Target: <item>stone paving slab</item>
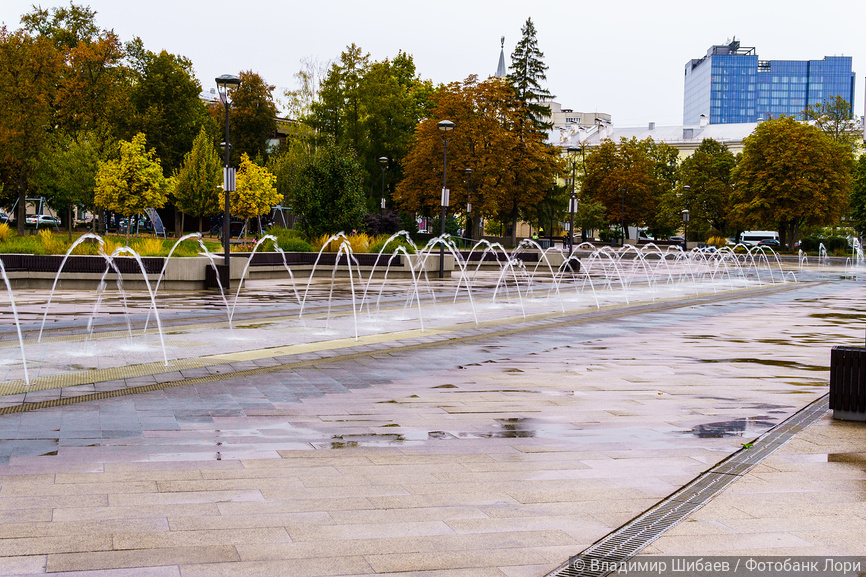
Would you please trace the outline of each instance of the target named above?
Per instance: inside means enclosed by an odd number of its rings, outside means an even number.
[[[0,573],[92,575],[278,575],[364,575],[542,575],[825,392],[830,339],[861,342],[862,326],[842,316],[863,307],[864,294],[843,284],[656,311],[559,326],[353,358],[321,358],[302,368],[284,367],[256,377],[239,375],[139,394],[0,416],[5,464],[0,466],[0,523],[16,547],[0,554]],[[754,507],[722,507],[745,522],[797,504],[788,494],[774,502],[753,483],[819,496],[862,481],[854,469],[864,439],[852,433],[848,450],[824,472],[825,485],[792,475],[814,462],[791,460],[769,470],[758,467],[743,486],[757,495]],[[762,546],[795,547],[800,541],[829,549],[827,512],[860,518],[857,499],[813,498],[812,507],[826,507],[814,521],[792,525],[790,534],[752,527]],[[814,426],[801,435],[806,447],[835,444],[840,428],[814,439],[804,436],[819,429]],[[853,544],[862,537],[856,526],[837,538]],[[685,534],[681,547],[697,546],[701,534]],[[717,515],[706,519],[709,525],[727,522]],[[129,530],[140,519],[142,530]]]

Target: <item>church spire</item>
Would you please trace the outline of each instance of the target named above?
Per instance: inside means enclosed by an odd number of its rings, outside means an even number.
[[[503,35],[501,38],[501,50],[498,64],[495,76],[501,78],[505,78],[507,73],[505,65],[504,46],[505,37]]]

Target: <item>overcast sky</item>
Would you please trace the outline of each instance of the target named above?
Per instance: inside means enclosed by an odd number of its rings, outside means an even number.
[[[355,42],[376,61],[395,56],[399,49],[413,55],[419,75],[436,83],[460,80],[473,73],[485,78],[494,73],[504,35],[507,65],[523,24],[529,16],[536,25],[538,45],[548,66],[547,87],[563,106],[580,112],[609,112],[617,126],[640,126],[652,121],[661,126],[682,124],[684,64],[691,59],[702,57],[711,45],[726,43],[735,36],[745,46],[754,46],[761,60],[809,60],[831,55],[852,56],[856,82],[855,113],[862,116],[866,62],[866,4],[861,0],[753,0],[749,2],[696,2],[688,0],[609,0],[604,2],[439,0],[421,3],[409,0],[314,0],[272,1],[112,0],[81,1],[96,11],[99,26],[114,30],[125,42],[138,35],[150,51],[166,50],[189,58],[204,89],[214,87],[214,77],[250,69],[281,90],[295,87],[294,75],[305,57],[326,61],[336,59],[346,45]],[[20,15],[31,10],[32,1],[2,0],[0,20],[11,29],[20,28]],[[63,5],[59,2],[41,2],[42,7]]]

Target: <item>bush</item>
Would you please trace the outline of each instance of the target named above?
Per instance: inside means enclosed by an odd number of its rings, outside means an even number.
[[[0,223],[0,243],[6,242],[13,236],[13,232],[7,223]]]
[[[848,240],[843,237],[830,237],[826,238],[820,237],[809,237],[801,240],[800,249],[805,252],[817,253],[820,249],[820,245],[823,244],[828,253],[833,253],[837,251],[846,252],[848,249]]]
[[[713,236],[707,239],[706,244],[714,246],[718,248],[724,247],[728,245],[728,238],[723,236]]]
[[[377,254],[381,252],[387,255],[391,255],[396,251],[398,246],[404,247],[408,253],[412,254],[416,253],[414,247],[409,243],[405,237],[401,236],[393,239],[385,247],[387,240],[388,242],[389,235],[382,235],[382,236],[375,238],[373,243],[368,246],[367,252]]]
[[[64,254],[67,250],[67,243],[61,238],[55,235],[49,229],[44,229],[39,232],[39,240],[46,254]]]
[[[295,236],[291,236],[284,239],[280,239],[277,244],[278,247],[285,252],[314,252],[313,246],[308,242],[302,238]]]

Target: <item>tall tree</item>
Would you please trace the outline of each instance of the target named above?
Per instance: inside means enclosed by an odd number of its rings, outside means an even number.
[[[673,187],[676,180],[677,151],[665,143],[656,143],[649,138],[642,141],[622,138],[619,145],[607,139],[587,155],[582,200],[589,199],[602,203],[605,207],[607,219],[613,223],[639,226],[648,225],[654,228],[665,228],[670,227],[673,216],[659,211],[661,200]]]
[[[835,141],[844,143],[853,147],[862,140],[862,132],[858,118],[853,115],[851,104],[839,95],[834,98],[823,101],[819,104],[807,106],[803,114],[805,120],[813,121],[817,127]]]
[[[120,141],[117,158],[100,163],[96,176],[95,197],[95,204],[123,215],[131,222],[133,217],[144,212],[146,208],[161,208],[166,202],[168,185],[158,158],[153,149],[145,150],[146,139],[144,133],[138,133],[129,141]],[[128,225],[126,241],[129,242],[130,231],[132,227]]]
[[[851,215],[853,219],[854,226],[861,238],[866,234],[866,154],[861,154],[858,158],[856,162],[853,174],[853,183],[851,197]]]
[[[784,116],[760,123],[752,134],[744,140],[744,147],[734,174],[735,186],[733,198],[734,214],[746,225],[777,226],[782,244],[792,245],[799,237],[801,226],[818,226],[835,224],[847,208],[852,179],[853,156],[849,146],[835,141],[815,127]]]
[[[233,163],[239,163],[244,153],[251,158],[267,161],[269,141],[273,137],[276,130],[276,121],[277,111],[272,94],[275,87],[267,84],[260,75],[251,71],[240,72],[240,84],[234,91],[232,97],[232,110],[230,115]]]
[[[292,199],[294,212],[301,218],[301,229],[310,236],[350,231],[361,227],[365,211],[363,188],[363,170],[356,158],[353,149],[332,144],[327,144],[317,148],[315,152],[304,160],[293,183]]]
[[[19,234],[24,234],[27,192],[54,116],[53,105],[62,62],[61,54],[50,40],[42,36],[33,37],[23,30],[11,34],[4,25],[0,30],[0,87],[0,180],[4,185],[5,200],[10,203],[17,198],[17,226]]]
[[[246,225],[250,219],[269,212],[272,207],[279,204],[282,198],[276,189],[276,177],[266,168],[256,165],[245,152],[241,157],[240,165],[237,172],[236,191],[230,196],[231,214],[244,219]],[[220,204],[224,204],[225,200],[224,193],[219,193]],[[244,226],[245,236],[249,226]]]
[[[524,111],[516,104],[513,88],[495,77],[479,82],[476,76],[471,76],[461,83],[453,83],[440,89],[432,99],[433,105],[429,117],[416,126],[414,143],[406,158],[404,179],[399,183],[395,192],[395,201],[406,210],[420,210],[435,214],[439,208],[443,161],[443,140],[436,124],[445,118],[455,123],[448,146],[447,185],[451,191],[450,206],[464,206],[467,199],[467,182],[463,175],[465,168],[472,168],[472,202],[474,216],[495,217],[514,223],[522,212],[542,200],[562,167],[558,152],[547,144],[541,131],[519,133],[517,129]],[[515,242],[516,229],[512,228],[512,242]]]
[[[158,54],[145,50],[140,39],[136,38],[126,46],[133,61],[136,76],[130,97],[135,113],[134,124],[139,132],[144,132],[162,162],[162,167],[166,175],[181,166],[185,153],[190,150],[200,127],[207,120],[207,109],[200,98],[201,86],[194,75],[191,60],[163,51]]]
[[[541,83],[546,80],[546,71],[548,67],[543,61],[544,54],[538,49],[535,26],[529,17],[521,30],[521,38],[511,56],[511,69],[507,78],[514,88],[517,100],[527,108],[526,116],[538,130],[548,130],[553,126],[550,120],[550,106],[542,103],[552,100],[553,96]]]
[[[185,155],[183,165],[173,176],[171,197],[174,204],[182,213],[199,219],[199,233],[202,232],[202,217],[214,215],[220,212],[222,206],[219,199],[222,180],[222,162],[214,147],[213,140],[208,134],[206,128],[202,126],[190,152]]]
[[[736,164],[736,159],[724,144],[712,139],[704,139],[692,155],[683,160],[680,169],[680,178],[683,185],[689,186],[687,194],[681,196],[680,209],[689,208],[692,220],[705,221],[713,228],[726,233],[731,207],[731,196],[733,192],[733,179],[732,172]]]
[[[47,197],[50,205],[59,213],[64,215],[70,238],[74,224],[73,211],[75,206],[83,206],[90,210],[94,209],[94,190],[100,155],[100,137],[93,133],[79,132],[74,138],[62,132],[57,132],[50,135],[41,153],[34,181],[34,191],[41,196]]]

